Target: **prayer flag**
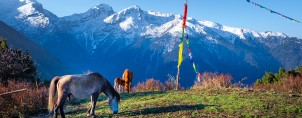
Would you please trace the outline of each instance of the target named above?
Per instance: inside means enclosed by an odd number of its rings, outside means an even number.
[[[181,42],[179,46],[180,47],[179,50],[179,54],[178,59],[179,57],[178,62],[178,66],[177,67],[179,68],[183,60],[182,54],[183,52],[183,42]]]

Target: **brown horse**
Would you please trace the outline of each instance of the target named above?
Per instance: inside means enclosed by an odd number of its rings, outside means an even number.
[[[73,97],[82,99],[86,98],[90,96],[91,98],[91,105],[88,111],[87,112],[87,116],[94,116],[94,113],[95,107],[99,94],[103,92],[108,98],[111,111],[114,114],[118,112],[118,104],[120,100],[120,96],[118,92],[116,92],[110,83],[103,76],[98,73],[89,73],[91,74],[73,75],[67,75],[60,77],[54,77],[51,82],[49,90],[49,99],[48,108],[50,112],[50,114],[54,113],[54,117],[57,117],[57,112],[59,108],[61,117],[65,117],[63,110],[63,106],[65,101],[68,96],[72,95]],[[57,95],[58,97],[56,103],[54,98],[55,96],[56,91],[57,91]]]
[[[133,77],[133,73],[128,69],[126,69],[123,74],[122,78],[125,82],[125,87],[127,92],[129,93],[130,91],[131,86]]]
[[[119,92],[125,91],[129,93],[130,91],[131,86],[133,77],[133,74],[130,70],[126,69],[123,74],[122,79],[120,78],[116,78],[114,81],[114,86],[115,90],[117,90]]]
[[[125,81],[120,78],[115,78],[114,83],[114,89],[119,92],[123,92],[124,87],[125,85]]]

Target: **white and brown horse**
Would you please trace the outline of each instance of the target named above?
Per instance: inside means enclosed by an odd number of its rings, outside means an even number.
[[[114,81],[114,87],[117,91],[121,92],[120,89],[122,88],[128,93],[130,92],[132,83],[133,75],[133,73],[128,69],[126,69],[123,74],[122,79],[118,78],[117,77]]]
[[[54,113],[54,117],[57,117],[57,112],[59,108],[61,117],[65,117],[63,110],[63,106],[66,99],[71,95],[76,98],[84,99],[85,98],[91,97],[91,105],[88,111],[87,112],[87,116],[94,116],[94,113],[95,107],[99,94],[103,92],[107,97],[108,97],[109,101],[110,108],[113,114],[118,113],[118,104],[120,100],[120,96],[118,92],[116,92],[110,83],[103,76],[98,73],[89,73],[91,74],[73,75],[67,75],[60,77],[54,77],[51,82],[49,90],[49,99],[48,108],[50,112],[50,114]],[[57,90],[57,95],[58,97],[56,102],[54,98]]]
[[[124,92],[125,81],[123,79],[119,78],[115,78],[114,83],[114,89],[119,92]]]

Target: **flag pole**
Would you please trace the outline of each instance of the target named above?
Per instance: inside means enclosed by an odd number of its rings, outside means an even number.
[[[178,54],[179,52],[178,59],[178,66],[177,66],[178,68],[176,80],[176,88],[174,89],[178,90],[179,88],[180,71],[180,67],[183,60],[183,56],[182,58],[183,52],[183,48],[184,42],[183,42],[185,37],[184,36],[184,30],[186,27],[187,10],[188,7],[187,2],[189,0],[185,0],[184,9],[184,13],[182,25],[182,36],[179,47],[179,51]]]

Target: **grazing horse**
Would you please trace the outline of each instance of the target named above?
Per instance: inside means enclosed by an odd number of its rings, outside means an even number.
[[[96,115],[94,113],[95,107],[99,94],[103,92],[108,98],[111,111],[114,114],[118,113],[118,104],[120,100],[120,96],[118,92],[116,92],[110,83],[103,76],[98,73],[89,73],[91,74],[73,75],[67,75],[60,77],[54,77],[51,82],[49,90],[49,99],[48,108],[50,112],[50,114],[54,113],[54,117],[56,118],[58,109],[60,109],[60,114],[62,118],[66,117],[65,116],[63,110],[63,106],[66,99],[68,97],[71,95],[76,98],[85,99],[83,98],[91,97],[91,105],[88,111],[87,112],[87,116],[92,116]],[[58,96],[57,100],[54,99],[56,91]]]
[[[129,93],[130,91],[131,86],[133,77],[133,73],[128,69],[126,69],[123,74],[122,78],[125,82],[125,87],[127,92]]]
[[[122,92],[125,85],[125,81],[120,78],[115,78],[114,83],[114,89],[118,91],[118,92]]]

